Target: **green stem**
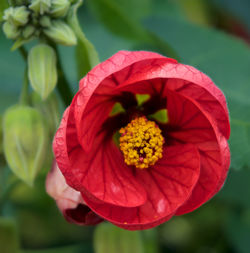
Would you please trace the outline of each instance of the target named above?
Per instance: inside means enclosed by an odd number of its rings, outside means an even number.
[[[18,49],[24,60],[26,63],[28,56],[28,54],[26,50],[23,46],[19,47]]]
[[[53,47],[56,53],[57,59],[57,65],[58,77],[58,81],[57,88],[60,95],[65,105],[66,106],[67,106],[71,103],[73,96],[69,83],[67,79],[63,70],[59,53],[57,48],[55,44],[50,45]]]
[[[24,73],[23,85],[22,86],[22,90],[20,95],[20,99],[19,103],[23,105],[28,105],[29,103],[29,94],[28,87],[29,89],[28,73],[27,66]]]
[[[0,204],[0,210],[1,214],[3,212],[3,208],[5,203],[9,198],[10,195],[16,187],[20,182],[21,181],[17,178],[7,186],[1,195]]]

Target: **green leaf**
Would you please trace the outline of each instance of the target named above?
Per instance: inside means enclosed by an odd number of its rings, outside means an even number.
[[[143,38],[147,40],[148,40],[148,36],[144,29],[136,22],[134,18],[129,15],[125,12],[123,10],[116,1],[112,0],[93,0],[89,2],[91,8],[94,12],[105,25],[114,33],[118,35],[126,38],[136,40],[134,39],[140,40]]]
[[[165,41],[160,40],[158,36],[155,35],[153,31],[149,32],[143,27],[136,17],[137,16],[130,15],[130,11],[135,7],[132,1],[126,3],[126,8],[123,9],[121,5],[117,1],[113,0],[93,0],[89,2],[89,3],[96,16],[98,16],[104,25],[115,34],[122,37],[145,44],[144,47],[152,46],[157,47],[161,52],[170,57],[179,58],[178,56],[171,46]]]
[[[231,99],[228,99],[228,102],[231,119],[231,134],[229,142],[230,143],[231,159],[231,166],[236,169],[239,169],[249,165],[250,163],[249,159],[250,151],[250,105],[246,103]]]
[[[232,166],[236,168],[243,168],[245,165],[250,166],[250,159],[247,159],[250,154],[249,135],[249,122],[250,118],[249,111],[250,105],[249,101],[250,87],[250,73],[249,69],[250,63],[250,50],[248,46],[241,41],[224,33],[212,29],[199,27],[171,17],[163,18],[150,18],[145,22],[145,26],[156,33],[160,38],[170,43],[182,58],[184,63],[194,66],[210,76],[213,80],[222,90],[225,94],[229,104],[231,120],[232,138],[230,141],[230,147],[232,151]]]
[[[102,223],[96,228],[94,236],[94,245],[95,253],[118,253],[116,252],[129,253],[134,252],[138,253],[142,253],[144,252],[142,239],[139,231],[130,231],[124,230],[113,225],[109,223]]]
[[[75,33],[77,37],[78,40],[76,48],[76,55],[78,74],[78,78],[80,79],[81,78],[87,73],[95,66],[99,63],[98,53],[97,52],[94,47],[91,43],[86,37],[81,28],[77,18],[77,10],[82,3],[82,0],[78,0],[78,2],[72,6],[70,10],[69,11],[68,18],[68,22]]]
[[[0,252],[3,253],[15,253],[19,252],[19,243],[16,225],[14,221],[12,220],[13,219],[0,217]]]
[[[249,211],[245,211],[245,215],[240,215],[239,213],[235,212],[229,211],[229,214],[227,214],[227,219],[225,227],[224,232],[228,239],[228,240],[233,247],[236,251],[234,252],[241,253],[249,253],[250,251],[249,234],[250,236],[250,215]]]
[[[246,169],[243,169],[239,171],[234,171],[232,170],[230,171],[227,179],[224,186],[221,191],[216,198],[217,198],[221,201],[222,200],[230,205],[239,206],[245,209],[250,209],[250,187],[248,187],[250,180],[250,171]]]

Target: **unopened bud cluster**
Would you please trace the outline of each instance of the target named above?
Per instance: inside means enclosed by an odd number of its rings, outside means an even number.
[[[21,5],[12,6],[5,10],[3,18],[4,19],[3,30],[7,37],[11,39],[17,40],[20,42],[17,44],[22,44],[35,38],[42,38],[46,37],[51,40],[62,45],[71,46],[76,44],[76,37],[73,31],[67,23],[66,21],[66,17],[71,6],[71,0],[24,0],[19,2]]]

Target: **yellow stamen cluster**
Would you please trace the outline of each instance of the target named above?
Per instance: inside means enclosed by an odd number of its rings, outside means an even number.
[[[145,118],[147,117],[140,117],[134,119],[125,127],[120,129],[119,133],[121,134],[120,141],[120,148],[123,153],[125,162],[128,165],[132,165],[140,169],[148,168],[150,166],[154,165],[162,156],[163,149],[164,139],[159,128],[154,121],[150,121]]]

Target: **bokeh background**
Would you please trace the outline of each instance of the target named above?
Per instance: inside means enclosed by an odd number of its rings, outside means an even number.
[[[183,63],[193,65],[210,76],[226,95],[230,112],[231,128],[230,148],[232,154],[230,171],[224,187],[214,198],[194,212],[179,217],[175,217],[168,222],[154,229],[137,233],[128,231],[139,240],[140,250],[134,248],[131,253],[143,252],[148,253],[171,253],[175,252],[186,253],[250,253],[250,51],[249,47],[250,39],[250,0],[244,0],[92,0],[86,0],[78,13],[84,33],[96,48],[102,61],[108,58],[119,50],[151,50],[176,58]],[[54,201],[45,193],[45,177],[49,169],[49,164],[43,168],[36,180],[33,189],[19,182],[0,202],[1,212],[0,223],[6,228],[0,231],[0,242],[6,241],[13,246],[13,251],[18,244],[24,253],[78,253],[82,252],[94,253],[98,243],[96,227],[80,227],[66,222],[58,210]],[[0,35],[0,116],[10,106],[17,103],[20,91],[25,64],[19,53],[10,51],[12,42],[6,39],[1,30]],[[60,53],[64,69],[74,92],[78,87],[78,79],[75,61],[75,53],[74,48],[60,46]],[[6,180],[11,174],[1,153],[0,164],[0,194],[6,191]],[[115,231],[116,235],[119,241],[119,232]],[[131,236],[127,234],[129,244]],[[120,249],[113,251],[123,253]],[[61,112],[65,109],[61,104]],[[50,150],[47,157],[52,156]],[[107,249],[107,253],[112,252]]]

